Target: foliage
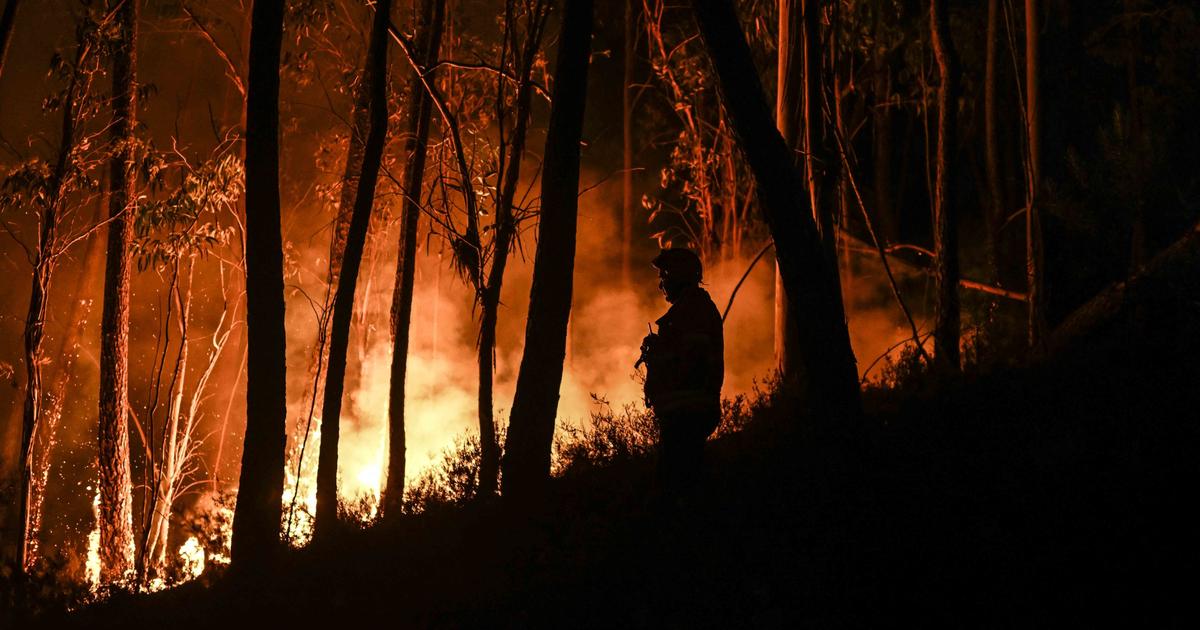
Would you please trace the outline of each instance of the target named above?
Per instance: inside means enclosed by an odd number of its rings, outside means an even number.
[[[233,227],[221,227],[218,216],[224,211],[232,212],[244,189],[244,170],[241,161],[232,154],[206,161],[195,167],[182,160],[179,166],[182,180],[178,188],[165,198],[147,200],[139,205],[134,223],[135,235],[133,254],[137,258],[139,271],[164,267],[189,257],[204,256],[215,247],[228,243],[234,233]]]

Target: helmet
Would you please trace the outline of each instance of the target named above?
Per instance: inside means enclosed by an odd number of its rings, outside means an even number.
[[[699,283],[702,278],[702,264],[700,258],[690,250],[682,248],[670,248],[662,250],[652,261],[652,265],[666,275],[677,281]]]

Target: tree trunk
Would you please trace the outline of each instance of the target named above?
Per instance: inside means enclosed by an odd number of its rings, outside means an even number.
[[[423,87],[420,77],[414,75],[410,81],[410,98],[407,111],[406,150],[409,154],[403,175],[404,189],[401,238],[391,310],[393,349],[390,371],[388,419],[389,423],[389,458],[382,510],[385,517],[400,514],[403,504],[406,459],[405,418],[405,391],[412,305],[416,265],[416,251],[421,197],[433,104]],[[416,62],[424,67],[439,56],[445,11],[445,0],[422,0],[419,21],[416,28],[418,52],[422,57]]]
[[[124,2],[119,10],[120,43],[113,57],[113,121],[110,141],[119,149],[112,158],[110,178],[109,215],[101,336],[98,429],[99,513],[101,584],[122,580],[133,569],[134,547],[132,524],[132,489],[130,467],[128,419],[128,367],[130,276],[130,252],[132,241],[136,173],[131,160],[137,109],[136,70],[138,2]]]
[[[797,322],[800,360],[805,379],[801,393],[812,410],[838,416],[856,416],[860,410],[859,386],[856,363],[850,343],[843,306],[840,299],[836,269],[827,255],[811,211],[796,193],[803,190],[804,177],[794,166],[790,149],[777,131],[737,15],[729,0],[690,0],[706,46],[716,71],[722,99],[756,182],[759,202],[772,236],[789,306],[789,317]]]
[[[279,171],[279,117],[280,55],[283,30],[284,0],[256,0],[253,5],[248,80],[245,175],[246,222],[247,362],[247,421],[232,539],[232,560],[235,567],[259,568],[279,550],[286,437],[286,343]]]
[[[1027,177],[1026,234],[1026,272],[1028,291],[1028,342],[1032,348],[1039,344],[1044,321],[1042,253],[1040,211],[1038,207],[1038,192],[1040,185],[1040,112],[1039,26],[1038,19],[1039,5],[1038,0],[1025,0],[1026,32],[1026,110],[1029,164]]]
[[[506,163],[502,152],[500,169],[504,176],[496,207],[495,230],[492,264],[480,294],[481,317],[477,359],[479,373],[478,410],[480,429],[481,456],[477,497],[487,497],[495,494],[500,470],[500,450],[495,429],[493,411],[495,349],[497,340],[496,332],[503,280],[508,257],[516,232],[516,221],[514,207],[529,123],[532,92],[531,74],[545,23],[545,13],[535,13],[529,16],[530,26],[523,49],[516,100],[516,117]]]
[[[625,0],[624,23],[624,48],[622,90],[622,143],[623,148],[621,250],[621,281],[625,287],[631,286],[633,225],[634,210],[633,173],[633,139],[634,77],[636,65],[636,43],[637,3],[633,0]]]
[[[960,307],[958,292],[959,269],[958,252],[957,219],[951,187],[954,175],[950,167],[956,145],[957,119],[957,104],[959,93],[959,72],[958,61],[951,37],[946,0],[930,0],[930,20],[931,40],[939,76],[937,131],[935,162],[934,209],[935,282],[936,288],[934,335],[935,361],[941,370],[953,372],[959,370]]]
[[[20,0],[7,0],[3,13],[0,17],[0,78],[2,78],[6,59],[13,31],[17,10],[19,6]]]
[[[23,330],[24,360],[26,371],[26,389],[22,411],[21,440],[19,459],[21,474],[18,511],[18,561],[23,570],[28,570],[33,559],[30,555],[30,509],[34,478],[32,450],[39,427],[43,400],[42,367],[45,360],[42,348],[47,310],[47,302],[58,249],[58,223],[64,183],[74,149],[78,112],[75,106],[80,88],[80,74],[83,63],[91,48],[80,39],[77,45],[72,74],[62,108],[59,149],[48,187],[49,193],[41,208],[39,240],[34,260],[30,299]]]
[[[989,204],[984,208],[987,244],[987,260],[992,283],[999,283],[1000,279],[999,242],[1001,225],[1004,219],[1005,207],[1000,177],[996,100],[999,4],[999,0],[988,0],[987,28],[985,42],[984,116],[986,180]]]
[[[885,246],[898,240],[898,220],[892,181],[893,139],[893,120],[891,96],[891,67],[888,52],[880,45],[874,56],[874,73],[872,90],[874,94],[874,106],[872,114],[873,150],[873,177],[874,207],[879,238]],[[880,34],[883,26],[880,12],[875,12],[875,33]]]
[[[365,80],[370,94],[370,123],[356,195],[334,301],[328,368],[321,421],[321,434],[317,480],[317,511],[314,536],[326,537],[338,520],[337,479],[340,419],[350,327],[357,281],[372,209],[387,131],[387,41],[391,10],[391,0],[377,0],[370,38],[369,69]]]
[[[778,0],[779,26],[776,107],[776,126],[791,152],[791,164],[797,164],[796,152],[801,153],[804,166],[807,173],[807,147],[805,88],[809,74],[807,68],[803,14],[806,4],[813,4],[815,0]],[[786,378],[797,375],[799,367],[798,344],[798,331],[795,327],[795,320],[788,316],[788,303],[779,267],[777,262],[775,289],[775,357],[780,374]]]
[[[549,476],[551,448],[565,356],[567,329],[571,307],[576,236],[580,163],[580,144],[585,106],[593,18],[591,0],[567,0],[563,18],[562,34],[556,63],[553,102],[547,134],[541,193],[541,211],[523,355],[518,377],[506,447],[503,479],[505,496],[518,500],[536,495]]]

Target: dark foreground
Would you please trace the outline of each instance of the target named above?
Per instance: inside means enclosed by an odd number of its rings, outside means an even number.
[[[708,445],[712,477],[702,497],[669,507],[651,498],[651,463],[639,460],[558,479],[547,509],[532,515],[496,505],[415,517],[394,527],[344,534],[329,547],[291,554],[269,575],[255,580],[218,579],[211,585],[191,584],[153,596],[119,597],[65,619],[45,619],[50,626],[101,627],[294,627],[378,623],[399,627],[855,626],[921,620],[939,625],[1002,626],[1065,620],[1073,626],[1129,622],[1160,627],[1185,624],[1194,602],[1198,543],[1192,510],[1200,477],[1196,450],[1200,384],[1193,314],[1150,339],[1108,334],[1110,342],[1086,344],[1064,359],[969,380],[938,392],[876,402],[861,428],[820,432],[780,404],[764,413],[745,431]]]

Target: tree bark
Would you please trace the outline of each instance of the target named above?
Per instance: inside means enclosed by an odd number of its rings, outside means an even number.
[[[806,172],[808,168],[805,95],[808,75],[803,14],[806,4],[812,4],[816,0],[779,0],[778,11],[779,22],[776,109],[776,126],[792,153],[791,162],[797,164],[796,151],[805,155],[799,158]],[[779,373],[786,378],[799,373],[798,332],[795,322],[788,314],[788,303],[778,262],[775,277],[775,356]]]
[[[774,122],[737,16],[729,0],[690,0],[703,38],[716,71],[721,96],[748,164],[754,174],[760,206],[776,246],[776,253],[788,301],[790,318],[796,320],[799,333],[799,354],[805,378],[800,391],[810,409],[835,416],[857,416],[861,409],[858,377],[833,261],[828,258],[811,211],[796,193],[803,190],[804,178],[793,164],[792,155]]]
[[[477,497],[487,497],[495,494],[500,470],[500,450],[495,428],[493,410],[495,349],[497,340],[496,332],[503,280],[510,249],[516,234],[516,221],[514,207],[529,123],[532,92],[531,74],[541,41],[546,15],[540,3],[531,10],[530,23],[520,63],[520,77],[515,101],[516,115],[507,158],[501,153],[500,170],[504,176],[497,197],[492,263],[480,292],[481,321],[477,355],[479,373],[478,410],[480,429],[481,456]],[[511,11],[506,19],[512,19]]]
[[[32,451],[42,414],[43,393],[42,378],[44,328],[47,314],[47,301],[59,246],[58,237],[60,205],[64,195],[64,187],[75,146],[79,112],[76,107],[80,89],[80,74],[83,62],[91,52],[90,46],[83,41],[81,36],[77,45],[72,74],[62,106],[59,147],[48,187],[48,194],[41,208],[39,239],[33,262],[33,273],[29,304],[23,329],[24,357],[26,372],[26,388],[22,412],[21,441],[19,459],[21,474],[18,514],[18,563],[23,570],[28,570],[33,559],[30,555],[30,511],[34,477]]]
[[[633,141],[634,77],[636,65],[636,43],[637,3],[633,0],[625,0],[624,23],[624,48],[622,90],[622,145],[623,149],[621,247],[621,279],[624,286],[629,287],[631,282],[634,203],[633,180]]]
[[[960,306],[958,292],[959,269],[957,225],[957,215],[951,190],[954,175],[951,169],[952,153],[956,147],[957,121],[957,106],[960,79],[958,61],[951,37],[946,0],[930,0],[930,20],[931,40],[939,75],[937,132],[935,161],[936,171],[934,190],[935,299],[935,319],[934,328],[935,362],[940,369],[953,372],[959,369]]]
[[[286,343],[279,171],[279,119],[280,55],[283,31],[284,0],[254,0],[250,41],[246,122],[245,196],[246,202],[247,380],[247,421],[232,539],[232,561],[235,568],[259,569],[279,550],[286,437]]]
[[[391,0],[377,0],[370,38],[369,69],[366,79],[370,97],[370,122],[356,195],[334,301],[328,368],[323,405],[317,483],[317,509],[314,536],[325,538],[338,521],[337,478],[340,419],[350,327],[359,270],[374,201],[375,192],[387,131],[387,41],[391,10]]]
[[[403,507],[406,458],[405,391],[416,264],[417,231],[419,226],[420,204],[433,105],[415,71],[410,83],[410,99],[407,112],[406,149],[408,156],[403,175],[404,193],[401,235],[391,310],[393,350],[390,368],[389,403],[389,458],[382,508],[384,516],[399,515]],[[422,0],[417,30],[419,65],[426,66],[438,58],[445,13],[445,0]]]
[[[1026,221],[1026,270],[1028,302],[1027,332],[1029,345],[1034,348],[1039,344],[1044,323],[1042,252],[1039,200],[1040,174],[1040,120],[1039,15],[1039,0],[1025,0],[1026,33],[1026,116],[1028,147],[1028,159]]]
[[[133,215],[136,179],[132,151],[137,110],[136,78],[138,2],[125,1],[120,8],[118,16],[121,40],[112,59],[113,85],[113,121],[110,141],[117,149],[111,162],[108,228],[101,337],[98,428],[100,583],[109,583],[123,579],[133,568],[134,550],[132,523],[132,489],[130,467],[128,419],[128,368],[130,281],[130,252],[133,236]]]
[[[566,0],[560,44],[556,63],[553,102],[547,134],[541,193],[541,211],[523,355],[519,371],[505,453],[503,482],[505,496],[517,500],[537,495],[549,477],[551,448],[566,349],[567,329],[571,307],[578,210],[580,147],[585,106],[593,18],[591,0]]]
[[[985,209],[985,220],[987,243],[987,260],[992,282],[997,284],[1000,279],[1000,261],[999,248],[1000,228],[1004,219],[1005,207],[1000,177],[996,100],[999,5],[999,0],[988,0],[987,26],[985,42],[984,115],[986,178],[989,204]]]

